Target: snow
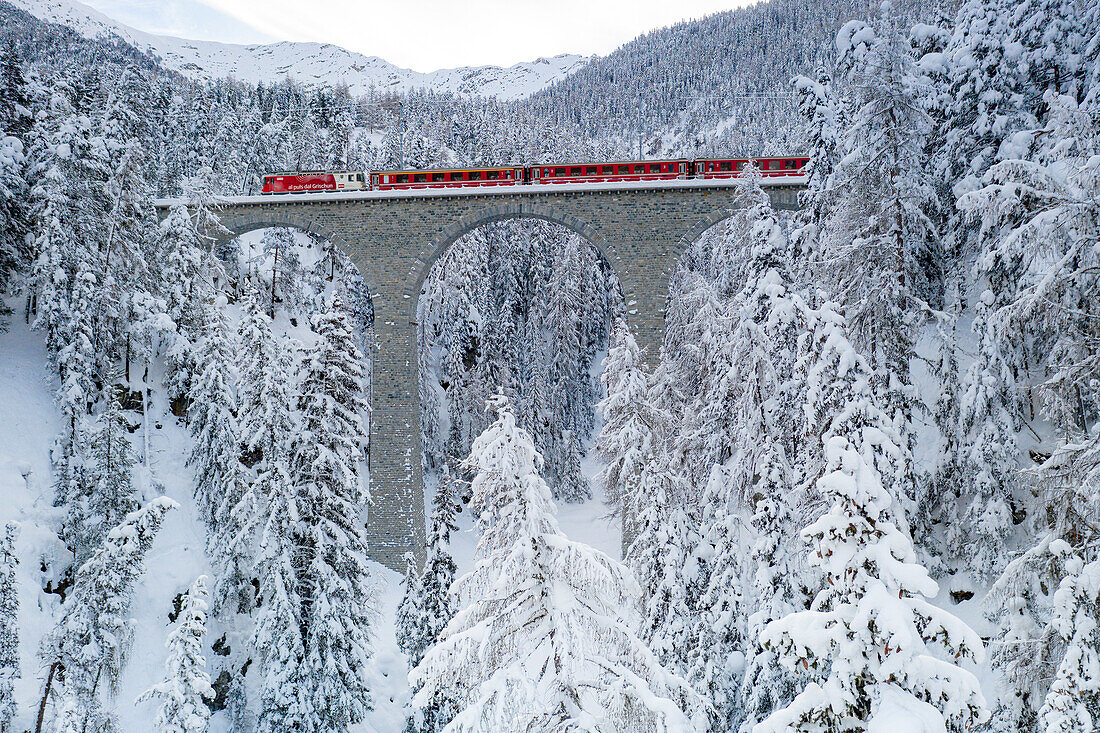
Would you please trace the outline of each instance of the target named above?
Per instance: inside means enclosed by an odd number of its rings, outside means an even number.
[[[876,709],[867,724],[866,733],[941,733],[947,730],[942,715],[931,705],[894,688],[884,688]]]
[[[517,64],[507,68],[492,66],[445,69],[424,73],[398,67],[378,57],[359,54],[331,44],[296,42],[248,45],[193,40],[150,34],[126,26],[75,0],[12,0],[12,4],[41,19],[68,26],[87,38],[118,37],[159,59],[165,67],[194,79],[209,80],[230,77],[253,84],[279,81],[287,77],[310,86],[331,87],[346,83],[352,95],[366,95],[373,89],[379,93],[406,92],[419,89],[470,96],[490,96],[505,100],[524,98],[571,74],[586,64],[589,59],[581,55],[565,54]]]
[[[543,184],[533,184],[502,186],[477,186],[458,188],[432,188],[376,191],[331,192],[294,194],[236,196],[220,197],[219,201],[226,205],[265,203],[300,203],[306,201],[327,202],[372,199],[505,195],[563,192],[586,192],[663,189],[728,188],[737,185],[735,179],[678,179],[670,180]],[[784,175],[760,179],[760,185],[764,187],[779,186],[805,186],[807,177],[801,175]],[[156,207],[165,208],[186,202],[178,198],[162,198],[154,201]]]

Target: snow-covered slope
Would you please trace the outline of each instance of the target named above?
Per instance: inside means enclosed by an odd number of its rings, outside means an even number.
[[[435,91],[513,99],[523,98],[572,73],[588,62],[586,57],[568,54],[521,63],[508,68],[488,67],[445,69],[425,74],[398,67],[380,58],[359,54],[331,44],[291,42],[255,45],[243,45],[191,40],[150,34],[130,28],[75,0],[8,0],[14,5],[43,20],[68,26],[87,38],[117,36],[133,46],[158,58],[165,67],[196,79],[215,79],[229,76],[250,83],[279,80],[287,76],[302,83],[329,86],[346,84],[354,95],[365,93],[372,87],[380,91],[400,92],[423,88]]]

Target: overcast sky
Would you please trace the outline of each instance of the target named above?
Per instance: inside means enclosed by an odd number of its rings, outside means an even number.
[[[168,35],[241,43],[257,43],[279,40],[328,42],[420,71],[471,65],[507,65],[562,53],[605,54],[643,32],[680,21],[747,4],[752,0],[82,0],[115,19],[138,29]]]

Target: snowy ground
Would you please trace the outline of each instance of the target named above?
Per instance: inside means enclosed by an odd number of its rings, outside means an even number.
[[[45,675],[36,655],[42,638],[56,620],[61,598],[42,589],[58,568],[68,563],[67,553],[56,537],[62,516],[54,506],[49,450],[59,427],[41,334],[30,330],[22,321],[20,303],[10,303],[15,311],[9,331],[0,334],[0,498],[0,523],[15,522],[20,527],[16,553],[23,560],[18,572],[20,610],[19,621],[22,676],[17,685],[17,730],[33,729],[34,719]],[[171,415],[162,393],[154,389],[146,420],[139,412],[124,413],[135,429],[131,436],[135,454],[149,462],[135,468],[134,481],[143,501],[163,494],[177,500],[182,508],[170,513],[147,558],[146,574],[136,590],[132,607],[134,636],[131,656],[120,680],[114,706],[122,733],[147,733],[156,708],[153,703],[135,704],[136,697],[162,676],[166,653],[164,644],[171,627],[168,617],[174,599],[200,575],[212,572],[205,552],[206,532],[192,497],[192,475],[185,459],[192,443],[183,421]],[[375,627],[375,652],[367,670],[374,696],[374,709],[359,733],[397,731],[403,727],[408,697],[406,660],[396,646],[393,617],[402,592],[399,575],[376,564],[374,568],[379,612]],[[561,505],[558,513],[562,530],[572,539],[589,544],[615,557],[620,557],[621,528],[598,498],[585,503]],[[471,568],[477,539],[469,512],[462,513],[453,543],[460,574]],[[275,325],[283,333],[308,343],[312,334],[300,319],[295,326],[281,313]],[[211,670],[221,661],[209,646],[224,633],[239,637],[242,630],[223,629],[211,622],[207,642],[207,657]],[[222,712],[211,721],[211,733],[229,731],[229,722]],[[591,457],[582,466],[590,480],[599,467]],[[160,376],[155,364],[149,378],[156,385]]]

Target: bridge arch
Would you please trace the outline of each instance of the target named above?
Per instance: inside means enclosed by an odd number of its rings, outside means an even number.
[[[228,233],[223,233],[217,238],[221,242],[230,241],[250,232],[270,228],[286,228],[298,230],[330,242],[343,254],[350,257],[354,250],[338,233],[317,223],[312,217],[299,216],[289,211],[276,214],[268,213],[260,216],[222,217],[221,223]],[[371,273],[360,268],[360,273],[367,285],[372,301],[381,293],[381,288],[373,281]]]
[[[449,224],[433,237],[423,256],[418,259],[418,268],[412,272],[404,290],[405,296],[409,302],[411,322],[416,322],[419,297],[424,294],[424,284],[432,269],[449,247],[469,233],[488,224],[507,220],[536,219],[560,225],[580,236],[597,249],[601,256],[615,269],[615,244],[609,241],[593,226],[580,218],[540,203],[530,203],[508,202],[486,208],[461,217]]]

